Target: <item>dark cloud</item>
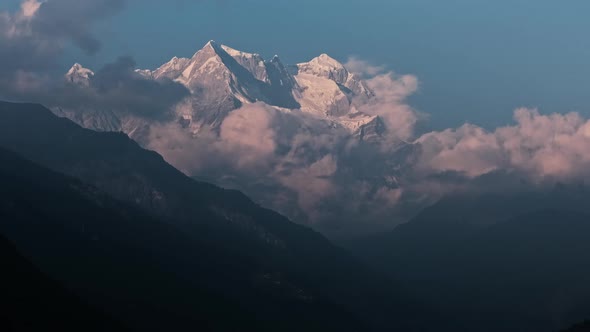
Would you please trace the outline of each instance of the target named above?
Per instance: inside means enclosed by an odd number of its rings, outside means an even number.
[[[14,100],[28,101],[41,103],[49,107],[59,107],[64,109],[81,111],[91,109],[116,111],[123,114],[129,114],[157,120],[166,120],[172,115],[171,111],[173,106],[189,95],[189,91],[182,85],[167,79],[155,80],[148,79],[135,72],[135,61],[130,57],[120,57],[114,62],[106,65],[94,74],[90,76],[85,84],[75,83],[68,81],[63,77],[43,80],[36,77],[31,78],[32,83],[24,92],[14,91],[8,95],[5,90],[2,97]]]
[[[53,76],[57,61],[69,42],[90,55],[99,51],[101,46],[100,41],[93,35],[92,28],[95,23],[116,13],[125,7],[126,0],[51,0],[43,2],[36,0],[23,0],[19,11],[12,13],[0,12],[0,98],[16,100],[39,102],[51,107],[56,106],[74,109],[85,108],[98,108],[122,111],[157,119],[164,119],[170,107],[186,96],[188,92],[182,85],[163,80],[157,81],[145,79],[134,71],[135,63],[131,57],[122,57],[100,69],[85,85],[67,84],[61,74]]]
[[[189,91],[182,85],[167,79],[155,80],[147,79],[135,72],[135,61],[130,57],[121,57],[114,62],[106,65],[90,78],[88,86],[77,87],[77,91],[83,90],[92,98],[88,101],[96,107],[126,111],[138,115],[155,119],[167,119],[170,114],[171,107],[190,94]],[[79,105],[68,105],[75,108]]]
[[[24,91],[29,87],[23,77],[45,76],[49,70],[55,66],[58,59],[67,45],[71,43],[90,55],[100,51],[100,42],[92,32],[92,27],[99,21],[119,11],[124,7],[126,0],[51,0],[47,1],[33,0],[23,0],[19,11],[13,13],[0,11],[0,87],[4,90],[10,89]]]
[[[51,0],[41,4],[31,23],[32,33],[48,40],[64,40],[73,42],[76,46],[89,54],[95,54],[100,48],[100,42],[93,34],[91,30],[92,26],[98,21],[110,16],[124,8],[126,0]]]

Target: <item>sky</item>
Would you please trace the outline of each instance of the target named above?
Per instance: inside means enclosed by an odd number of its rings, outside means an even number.
[[[590,41],[587,37],[590,25],[587,15],[590,9],[590,2],[582,0],[555,1],[551,0],[526,1],[522,0],[499,1],[473,0],[367,0],[363,1],[265,0],[179,0],[171,1],[149,0],[129,0],[124,10],[99,22],[93,29],[103,46],[97,54],[89,56],[72,47],[62,61],[64,68],[78,61],[88,67],[97,68],[123,55],[133,56],[139,67],[153,68],[175,56],[190,56],[209,40],[213,39],[238,49],[259,53],[266,57],[278,54],[287,63],[303,62],[325,52],[344,62],[349,56],[356,56],[377,65],[383,65],[399,73],[416,75],[420,81],[420,89],[409,101],[413,107],[431,116],[427,125],[435,129],[457,126],[467,121],[488,128],[511,123],[513,110],[519,107],[537,107],[543,113],[577,111],[585,115],[590,114],[590,102],[586,96],[590,81]],[[3,0],[0,9],[18,7],[19,0]]]

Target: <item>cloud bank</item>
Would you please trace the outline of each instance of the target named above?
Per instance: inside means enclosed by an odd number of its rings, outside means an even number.
[[[378,74],[372,77],[370,72],[360,74],[367,75],[367,84],[376,93],[370,103],[358,104],[361,111],[382,117],[390,135],[378,141],[362,142],[343,127],[335,127],[332,122],[298,110],[283,110],[262,103],[248,104],[230,113],[223,121],[218,132],[211,130],[201,130],[195,133],[186,130],[181,123],[166,123],[151,127],[150,135],[142,144],[164,155],[165,159],[186,173],[225,186],[241,189],[258,201],[283,213],[300,222],[309,223],[319,228],[337,229],[348,225],[359,224],[359,211],[363,211],[367,219],[362,227],[367,228],[378,220],[384,220],[387,213],[397,209],[404,190],[398,184],[397,176],[403,166],[402,151],[408,150],[409,144],[403,141],[412,139],[414,124],[422,117],[403,101],[417,89],[417,79],[412,76],[400,76],[380,70]],[[177,106],[177,114],[186,114],[185,108],[191,105],[182,103]]]
[[[590,122],[576,113],[541,115],[538,110],[522,108],[514,112],[515,125],[498,128],[491,132],[470,124],[466,124],[459,128],[425,134],[416,141],[423,149],[420,159],[420,172],[434,172],[455,171],[472,178],[497,170],[518,171],[529,176],[531,180],[539,181],[548,177],[566,181],[588,176],[590,163]]]
[[[322,230],[333,233],[341,229],[370,229],[390,226],[405,220],[419,209],[452,192],[469,190],[478,192],[542,188],[561,182],[578,181],[590,176],[590,121],[575,113],[542,115],[537,109],[520,108],[514,112],[514,124],[488,131],[474,124],[426,133],[415,133],[416,125],[427,117],[412,109],[404,100],[418,89],[418,80],[411,75],[401,76],[357,60],[350,66],[364,78],[375,95],[374,100],[359,107],[365,112],[382,117],[392,137],[369,143],[360,141],[345,131],[332,130],[329,124],[302,112],[280,110],[262,103],[247,105],[231,113],[223,122],[219,133],[209,132],[190,133],[175,123],[153,127],[147,146],[161,153],[165,158],[188,174],[200,176],[220,184],[242,189],[259,201],[284,213],[299,221],[310,223]]]

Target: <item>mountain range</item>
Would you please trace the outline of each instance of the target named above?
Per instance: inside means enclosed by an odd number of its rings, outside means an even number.
[[[241,193],[194,180],[172,167],[157,153],[146,150],[123,133],[87,130],[39,105],[4,103],[0,104],[0,242],[3,256],[22,267],[3,277],[11,291],[2,304],[12,308],[6,319],[14,331],[26,331],[34,315],[47,325],[72,330],[89,324],[110,330],[160,330],[196,328],[207,331],[268,330],[305,331],[556,331],[589,317],[590,297],[587,235],[590,231],[587,188],[582,184],[575,186],[558,185],[547,191],[525,186],[519,192],[492,194],[459,193],[445,197],[393,231],[357,240],[347,246],[354,256],[332,244],[320,234],[260,206]],[[80,316],[68,320],[62,315],[73,306]],[[49,302],[55,305],[52,312],[39,312]],[[25,288],[29,293],[13,292]]]
[[[374,82],[375,88],[383,90],[384,81],[401,86],[390,95],[377,94],[363,75],[350,72],[345,65],[325,54],[303,63],[285,66],[277,55],[267,61],[258,54],[243,52],[211,41],[189,58],[175,57],[155,70],[129,68],[118,63],[96,73],[76,63],[65,76],[66,91],[92,96],[108,91],[105,99],[120,100],[118,89],[131,89],[130,95],[143,85],[158,84],[182,95],[169,106],[151,109],[144,101],[146,96],[137,96],[138,108],[127,105],[128,101],[101,103],[91,101],[73,106],[56,102],[51,108],[56,115],[68,118],[86,128],[101,131],[124,132],[144,147],[158,152],[169,162],[186,174],[217,185],[242,191],[264,206],[280,212],[296,222],[308,225],[326,234],[346,234],[359,231],[356,220],[363,217],[375,229],[392,226],[379,224],[381,217],[398,209],[398,197],[401,192],[399,180],[411,165],[411,154],[418,146],[408,143],[407,127],[399,130],[388,125],[396,114],[390,110],[403,97],[404,83],[386,75]],[[155,88],[152,94],[164,99],[168,90]],[[334,205],[347,206],[346,210],[331,209]],[[411,119],[413,113],[404,110]],[[348,187],[347,195],[340,195]],[[339,219],[338,227],[332,222]]]
[[[413,142],[380,111],[384,81],[391,83],[392,75],[378,75],[376,81],[350,72],[344,65],[324,54],[308,62],[285,66],[277,56],[267,61],[257,54],[242,52],[210,41],[191,58],[175,58],[155,70],[135,69],[131,60],[123,58],[96,72],[74,64],[56,92],[73,94],[77,103],[42,105],[0,102],[0,254],[21,267],[4,277],[11,294],[2,303],[13,308],[4,319],[17,330],[27,330],[27,311],[42,318],[38,323],[72,330],[94,322],[99,330],[184,330],[189,327],[207,331],[372,331],[556,331],[590,316],[590,268],[586,236],[590,231],[590,204],[585,184],[536,183],[519,170],[491,171],[475,178],[460,172],[421,173],[422,141],[444,139],[427,135]],[[348,250],[337,247],[316,230],[332,236],[348,226],[347,232],[390,229],[377,235],[361,236],[345,243]],[[397,104],[404,93],[387,86],[395,94],[386,98],[386,109],[406,108]],[[63,314],[75,307],[81,319],[66,319]],[[56,310],[42,314],[47,295]],[[411,81],[400,80],[397,89],[411,88]]]
[[[374,95],[361,78],[350,72],[339,62],[324,53],[308,62],[286,66],[276,55],[270,60],[265,60],[258,54],[244,52],[210,41],[190,58],[181,58],[175,57],[155,70],[135,69],[137,73],[148,79],[158,80],[165,78],[183,84],[190,92],[190,96],[183,102],[185,107],[177,111],[178,119],[195,134],[204,127],[217,129],[230,112],[244,105],[259,102],[285,110],[297,110],[314,115],[348,131],[361,139],[367,139],[375,135],[380,135],[384,129],[383,122],[379,117],[366,114],[358,110],[357,106],[370,100]],[[135,139],[133,133],[137,131],[137,124],[124,113],[112,113],[106,110],[89,118],[77,116],[77,110],[69,110],[57,108],[55,112],[70,118],[85,127],[103,131],[121,131],[129,133]],[[88,85],[95,72],[86,68],[76,63],[65,76],[67,81],[79,85]]]

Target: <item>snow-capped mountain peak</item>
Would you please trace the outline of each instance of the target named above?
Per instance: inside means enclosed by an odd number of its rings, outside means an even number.
[[[378,118],[357,111],[357,103],[369,100],[373,95],[362,80],[348,71],[342,63],[326,54],[322,54],[308,62],[286,67],[277,55],[266,61],[260,54],[241,51],[211,40],[189,58],[175,57],[155,70],[139,69],[135,72],[147,79],[170,79],[184,85],[191,91],[191,96],[183,103],[191,107],[183,107],[178,115],[185,120],[190,119],[190,127],[196,132],[203,126],[218,128],[228,114],[242,105],[261,101],[284,110],[293,110],[297,109],[328,121],[361,137],[367,137],[362,133],[377,127]],[[78,84],[87,85],[94,73],[76,63],[65,77],[71,82]]]
[[[94,76],[94,72],[89,69],[84,67],[78,63],[75,63],[69,70],[66,74],[65,78],[68,82],[81,85],[88,86],[90,78]]]
[[[269,79],[268,74],[266,70],[266,66],[265,61],[262,56],[256,53],[249,53],[237,50],[225,45],[222,45],[221,48],[236,61],[247,70],[258,80],[264,82],[269,83]]]
[[[301,63],[297,65],[297,71],[300,73],[304,73],[329,79],[346,88],[352,91],[355,96],[365,100],[371,98],[373,94],[363,81],[354,74],[349,72],[343,64],[337,60],[324,53],[317,57],[306,63]]]
[[[304,63],[298,64],[299,71],[330,79],[340,84],[344,84],[348,80],[349,74],[348,70],[344,66],[344,65],[328,55],[324,53],[308,62]]]
[[[225,45],[221,45],[221,48],[227,53],[233,57],[254,58],[258,58],[262,59],[260,55],[256,53],[249,53],[237,50]]]
[[[57,114],[70,119],[85,127],[101,131],[122,131],[145,147],[162,153],[166,159],[190,175],[204,175],[213,181],[226,187],[242,189],[255,196],[258,201],[288,213],[294,218],[323,218],[323,207],[334,203],[331,193],[335,187],[347,188],[351,183],[362,199],[367,198],[379,205],[386,200],[398,199],[401,192],[395,179],[405,171],[405,156],[414,152],[414,146],[396,138],[389,118],[380,117],[390,106],[387,96],[375,96],[361,76],[353,74],[345,64],[324,53],[304,63],[285,65],[277,55],[265,59],[260,53],[238,50],[211,40],[189,57],[173,57],[155,70],[137,69],[135,77],[131,97],[144,97],[146,93],[155,93],[162,86],[162,93],[152,97],[169,97],[164,87],[182,90],[183,94],[144,113],[144,101],[135,106],[135,98],[130,99],[131,108],[120,102],[94,103],[92,99],[80,109],[59,105],[52,110]],[[93,71],[76,64],[66,73],[67,87],[87,85],[78,90],[92,97],[99,92],[100,77],[93,78]],[[99,96],[108,101],[122,89],[115,85],[113,91]],[[169,80],[183,85],[186,90],[172,84]],[[388,157],[376,160],[385,150]]]
[[[170,61],[164,64],[154,71],[152,73],[153,78],[158,79],[164,77],[170,78],[175,77],[179,70],[183,68],[190,59],[184,58],[173,57]],[[144,71],[146,70],[141,70]]]

